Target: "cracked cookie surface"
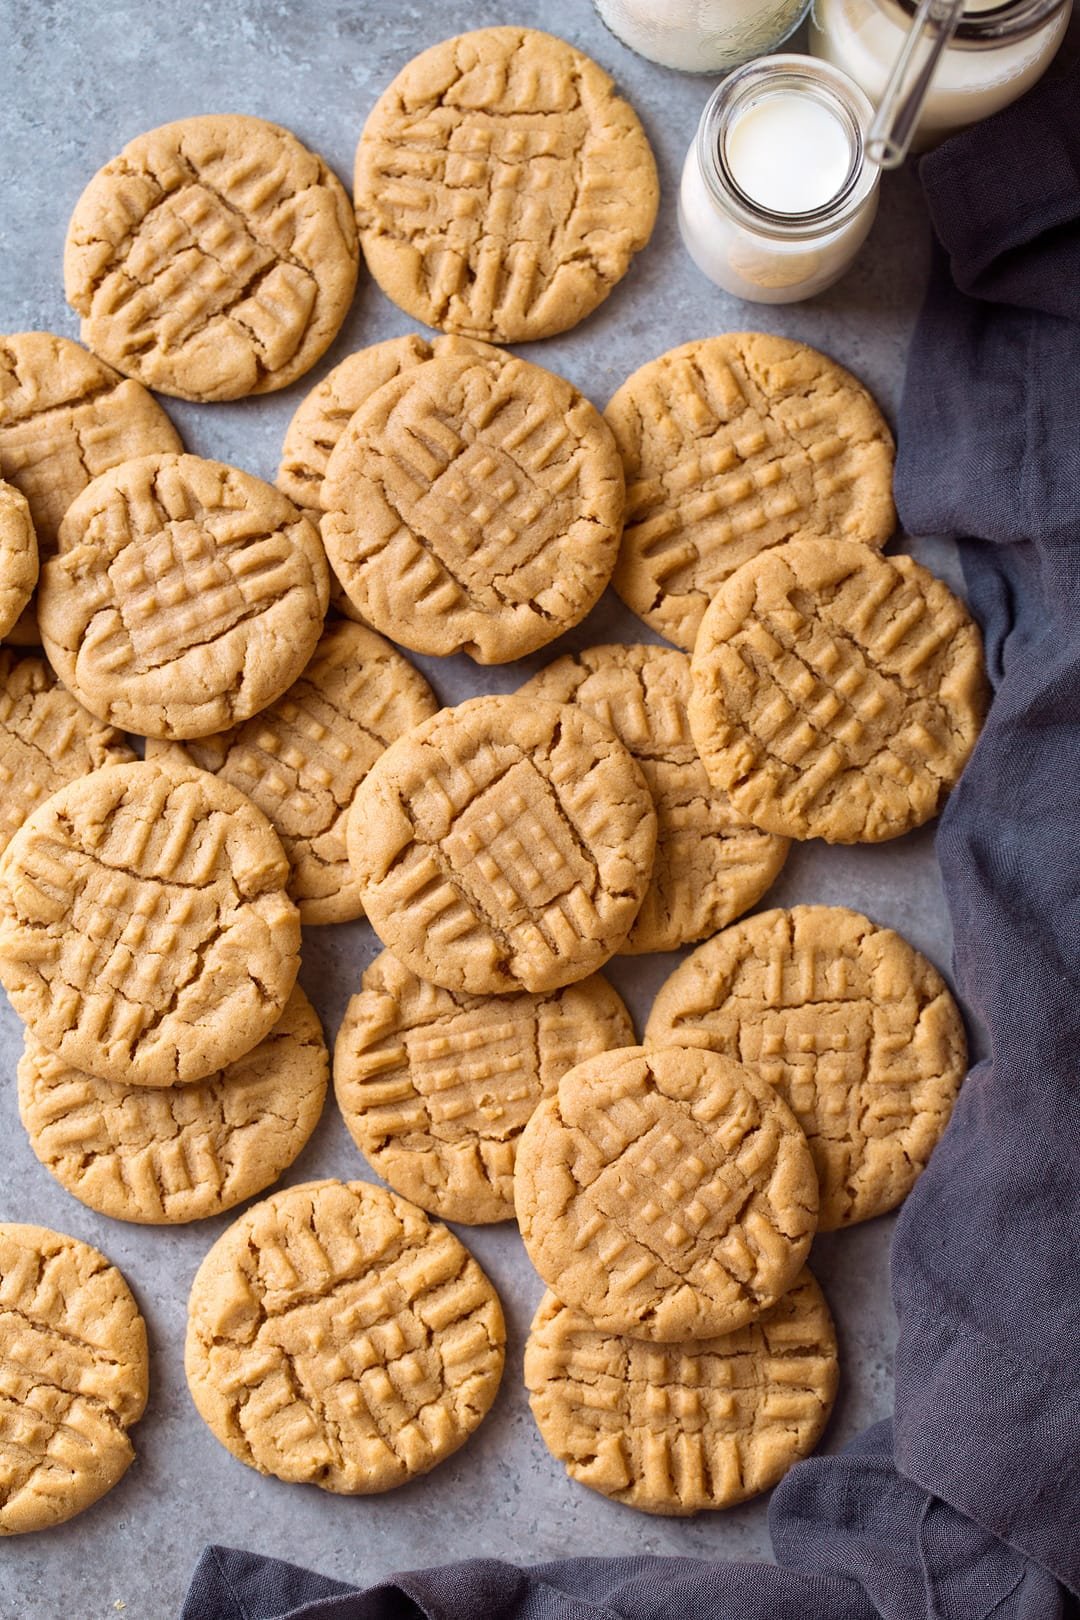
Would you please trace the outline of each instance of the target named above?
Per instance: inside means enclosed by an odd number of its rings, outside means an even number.
[[[612,586],[630,609],[664,637],[690,652],[709,600],[734,571],[757,553],[798,536],[819,535],[882,547],[896,527],[891,487],[894,447],[887,424],[863,385],[828,357],[800,343],[758,333],[733,333],[685,344],[640,367],[617,391],[604,412],[622,454],[627,488],[626,524]]]
[[[28,504],[22,493],[13,485],[0,478],[0,638],[7,636],[29,603],[38,576],[38,555],[37,542]]]
[[[34,656],[15,657],[10,651],[0,650],[0,852],[36,807],[63,785],[108,764],[129,762],[136,758],[120,732],[94,717],[60,684],[45,660]]]
[[[42,1047],[28,1030],[18,1073],[19,1109],[34,1153],[63,1187],[87,1206],[114,1219],[153,1224],[181,1223],[216,1215],[268,1187],[299,1154],[319,1119],[327,1087],[329,1061],[318,1016],[301,990],[294,986],[281,1019],[254,1049],[203,1081],[166,1088],[105,1081],[75,1069]]]
[[[884,841],[918,827],[938,813],[977,740],[989,699],[980,632],[963,603],[944,584],[906,555],[881,556],[866,546],[827,540],[803,540],[778,547],[749,562],[721,588],[702,622],[692,661],[691,731],[710,777],[757,826],[785,837],[843,843]]]
[[[217,1439],[245,1464],[291,1483],[309,1483],[343,1495],[385,1491],[429,1470],[460,1447],[485,1416],[497,1391],[504,1363],[505,1329],[497,1294],[483,1271],[455,1236],[404,1199],[368,1184],[322,1181],[288,1189],[248,1209],[213,1246],[200,1267],[191,1290],[185,1364],[194,1404]]]
[[[653,1514],[682,1515],[731,1506],[773,1486],[794,1463],[811,1452],[824,1429],[838,1384],[837,1340],[826,1301],[810,1271],[804,1268],[789,1291],[756,1322],[720,1337],[658,1345],[603,1332],[548,1291],[534,1317],[525,1351],[525,1379],[535,1420],[545,1444],[572,1479],[622,1503]]]
[[[572,328],[605,299],[653,232],[659,194],[655,162],[640,122],[601,67],[565,41],[529,28],[491,27],[456,36],[426,50],[403,69],[383,94],[365,124],[356,155],[354,198],[366,264],[386,295],[415,318],[454,333],[510,343],[545,337]]]
[[[777,1089],[806,1133],[819,1181],[819,1230],[833,1230],[882,1214],[904,1200],[947,1124],[968,1061],[962,1014],[938,971],[899,935],[844,907],[803,906],[766,912],[740,922],[702,945],[677,968],[658,992],[645,1032],[646,1046],[684,1045],[704,1048],[740,1061]]]
[[[355,225],[345,190],[323,162],[287,130],[256,117],[207,115],[175,121],[136,137],[93,177],[77,203],[68,228],[64,257],[65,297],[82,318],[81,337],[90,348],[118,370],[161,392],[197,401],[224,400],[281,389],[308,370],[332,342],[352,300],[359,265]]]
[[[655,843],[656,818],[643,776],[621,742],[578,708],[490,695],[444,710],[390,746],[365,779],[356,796],[347,831],[349,853],[368,917],[380,938],[416,975],[448,988],[477,994],[549,990],[588,977],[621,946],[648,887]]]
[[[445,656],[463,650],[480,663],[503,663],[533,651],[581,620],[599,598],[612,572],[618,547],[624,497],[622,468],[611,432],[597,410],[571,385],[548,371],[492,348],[458,344],[384,382],[352,416],[331,453],[321,492],[321,532],[332,567],[363,621],[418,652]]]
[[[761,831],[734,810],[723,793],[711,785],[690,733],[687,712],[690,695],[690,663],[685,654],[669,648],[642,644],[596,646],[558,659],[519,689],[518,695],[577,705],[614,731],[634,758],[647,782],[657,812],[658,838],[651,885],[621,953],[626,954],[674,950],[724,926],[756,902],[778,875],[788,852],[788,841]]]
[[[792,1285],[806,1257],[817,1224],[817,1182],[806,1138],[789,1108],[764,1080],[727,1057],[688,1048],[631,1047],[582,1062],[562,1077],[553,1095],[538,1105],[519,1142],[515,1176],[515,1204],[525,1248],[541,1277],[565,1303],[583,1312],[598,1327],[652,1341],[704,1338],[734,1330],[761,1315]]]
[[[205,736],[239,723],[277,699],[302,672],[318,642],[328,601],[329,577],[317,529],[279,490],[234,467],[190,455],[141,457],[100,476],[78,497],[62,523],[59,554],[45,563],[38,592],[39,623],[47,656],[66,686],[98,717],[147,737],[178,739]]]
[[[61,1523],[93,1504],[120,1480],[135,1456],[128,1430],[142,1414],[148,1393],[148,1357],[145,1325],[124,1278],[102,1254],[74,1238],[32,1225],[0,1223],[0,1536],[42,1530]]]
[[[394,1189],[443,1219],[470,1224],[514,1219],[513,1168],[519,1135],[540,1100],[553,1091],[561,1075],[582,1059],[634,1041],[633,1023],[619,996],[599,974],[545,996],[523,993],[486,998],[451,992],[419,979],[386,951],[365,970],[361,992],[350,1000],[334,1052],[334,1080],[338,1102],[350,1134],[371,1165]]]
[[[230,732],[178,744],[147,742],[147,759],[179,758],[223,778],[249,797],[275,826],[291,865],[288,893],[297,905],[304,925],[347,921],[364,915],[359,886],[351,871],[346,848],[346,820],[360,783],[391,741],[436,712],[438,704],[424,677],[384,638],[356,624],[339,622],[327,626],[302,676],[269,707]]]
[[[298,914],[285,892],[289,863],[267,819],[231,785],[196,769],[137,762],[107,766],[60,789],[30,816],[0,856],[0,978],[17,1012],[43,1046],[77,1069],[126,1084],[167,1086],[199,1080],[249,1051],[277,1023],[296,978],[300,937]]]
[[[180,453],[181,441],[165,411],[139,383],[125,378],[74,341],[47,332],[33,331],[0,335],[0,475],[26,496],[43,558],[55,550],[62,520],[69,506],[92,479],[131,458],[154,453]]]

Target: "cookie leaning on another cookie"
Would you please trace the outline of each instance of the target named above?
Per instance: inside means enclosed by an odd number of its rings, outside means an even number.
[[[812,1274],[804,1268],[788,1292],[755,1322],[723,1336],[658,1345],[604,1332],[546,1292],[533,1320],[525,1352],[525,1378],[532,1411],[545,1444],[575,1481],[625,1504],[654,1514],[679,1515],[729,1507],[773,1486],[796,1461],[810,1453],[825,1427],[838,1384],[837,1342],[827,1304]]]
[[[93,177],[76,204],[67,232],[64,257],[65,294],[81,318],[82,341],[117,369],[162,392],[194,400],[225,400],[281,389],[308,370],[332,342],[352,300],[359,265],[355,225],[344,188],[323,162],[286,129],[258,118],[233,114],[185,118],[139,135]]]
[[[72,504],[61,527],[59,554],[45,563],[37,597],[45,653],[67,687],[98,717],[144,736],[177,739],[205,736],[241,722],[279,697],[301,673],[318,641],[328,601],[329,574],[316,527],[274,487],[224,463],[183,455],[138,457],[94,480]]]
[[[520,994],[483,998],[445,990],[419,979],[386,950],[364,971],[362,989],[348,1004],[334,1052],[334,1081],[338,1102],[350,1134],[371,1165],[394,1189],[444,1220],[472,1224],[514,1219],[513,1172],[517,1140],[538,1102],[552,1091],[563,1073],[584,1058],[634,1041],[633,1023],[619,996],[599,974],[547,995]]]
[[[124,1084],[170,1086],[203,1078],[253,1048],[277,1022],[296,978],[301,925],[285,890],[289,867],[279,840],[263,814],[229,784],[196,769],[139,762],[107,766],[58,790],[27,819],[0,857],[0,978],[15,1009],[42,1045],[75,1068]]]
[[[639,119],[598,64],[564,41],[533,29],[493,26],[454,37],[423,51],[398,74],[367,118],[355,159],[355,203],[366,264],[385,293],[415,318],[450,332],[510,343],[550,336],[576,325],[605,299],[652,233],[659,193],[655,162]]]
[[[103,1080],[74,1069],[42,1047],[28,1030],[18,1070],[19,1110],[35,1155],[66,1190],[83,1203],[111,1218],[151,1224],[175,1224],[214,1216],[268,1187],[299,1154],[320,1118],[330,1066],[318,1016],[299,987],[294,987],[280,1020],[252,1050],[205,1080],[171,1088],[137,1086]]]
[[[265,1474],[343,1494],[367,1494],[389,1489],[431,1469],[460,1447],[487,1414],[498,1388],[504,1363],[505,1329],[498,1298],[488,1278],[457,1238],[407,1201],[366,1183],[323,1181],[290,1188],[248,1209],[214,1244],[196,1274],[190,1295],[185,1367],[195,1406],[215,1437],[243,1462]]]
[[[692,660],[691,730],[710,778],[755,825],[783,836],[839,843],[881,842],[916,828],[938,813],[977,740],[989,699],[980,632],[963,604],[944,584],[906,555],[881,556],[862,544],[804,539],[774,549],[745,564],[718,592],[703,620]]]
[[[896,527],[891,485],[894,449],[888,426],[865,387],[827,356],[791,340],[758,333],[732,333],[685,344],[642,366],[617,391],[604,412],[623,458],[627,488],[626,527],[612,585],[628,607],[658,632],[690,652],[707,605],[724,580],[753,555],[797,536],[818,535],[882,547]]]
[[[148,1355],[145,1325],[123,1276],[96,1250],[70,1237],[37,1226],[0,1223],[0,1536],[43,1530],[61,1523],[92,1505],[119,1481],[135,1457],[128,1431],[144,1411],[148,1390]]]
[[[896,1206],[910,1191],[947,1123],[968,1062],[962,1014],[937,970],[898,934],[840,906],[803,906],[761,913],[725,930],[693,952],[660,987],[645,1032],[646,1047],[682,1044],[721,1053],[746,1065],[778,1090],[806,1132],[819,1181],[819,1230],[832,1230],[872,1218]]]
[[[304,924],[338,923],[364,915],[358,886],[351,872],[346,849],[346,821],[360,782],[391,741],[437,711],[438,704],[428,684],[396,648],[360,625],[340,622],[328,625],[301,677],[269,707],[228,732],[179,744],[147,741],[146,758],[182,760],[230,781],[267,815],[281,839],[291,867],[288,889]]]
[[[120,732],[95,718],[60,684],[44,659],[30,656],[16,657],[9,651],[0,649],[0,852],[36,806],[65,784],[105,765],[133,761],[135,756]]]
[[[348,850],[368,918],[384,943],[418,976],[451,989],[480,994],[549,990],[583,979],[600,967],[623,943],[648,886],[656,838],[656,816],[642,774],[620,741],[579,709],[512,697],[488,696],[446,709],[392,744],[359,786],[347,828]]]
[[[707,1337],[731,1331],[760,1316],[791,1286],[806,1257],[817,1224],[818,1186],[806,1140],[792,1112],[767,1083],[731,1059],[688,1048],[646,1049],[633,1046],[582,1062],[563,1076],[553,1095],[539,1105],[520,1138],[515,1173],[515,1203],[524,1246],[542,1278],[563,1302],[583,1312],[598,1328],[655,1342]]]
[[[616,733],[642,771],[657,810],[658,838],[651,885],[621,952],[625,954],[672,950],[717,930],[754,904],[777,877],[788,852],[787,841],[762,832],[733,810],[725,796],[711,784],[689,732],[690,664],[685,654],[665,647],[611,645],[588,648],[557,660],[519,688],[518,696],[578,705]]]
[[[574,387],[546,370],[487,346],[457,344],[381,385],[354,414],[332,450],[320,495],[322,535],[333,570],[362,619],[416,652],[445,656],[463,650],[480,663],[502,663],[529,653],[580,621],[600,597],[615,563],[624,504],[622,469],[612,435],[600,414]]]

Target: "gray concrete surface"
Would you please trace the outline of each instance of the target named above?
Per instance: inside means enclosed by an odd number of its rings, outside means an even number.
[[[289,126],[349,180],[355,140],[377,94],[412,53],[460,29],[513,20],[547,27],[581,44],[612,72],[643,117],[659,159],[664,194],[655,238],[607,304],[578,330],[527,350],[602,404],[632,369],[670,346],[712,332],[756,326],[816,343],[857,371],[895,418],[907,341],[924,282],[929,232],[912,175],[888,176],[877,224],[857,265],[837,287],[806,305],[760,309],[726,297],[704,280],[682,253],[673,207],[679,166],[713,82],[674,74],[640,60],[604,31],[587,0],[422,0],[126,0],[0,0],[0,329],[47,328],[76,337],[78,324],[62,299],[61,248],[70,210],[90,175],[136,133],[174,117],[217,110],[260,114]],[[175,1613],[199,1549],[213,1539],[291,1558],[361,1583],[400,1568],[483,1554],[528,1562],[567,1554],[662,1553],[710,1557],[769,1557],[765,1500],[686,1523],[642,1517],[571,1484],[536,1435],[521,1382],[521,1346],[540,1288],[514,1231],[504,1227],[462,1233],[501,1290],[511,1334],[505,1383],[493,1412],[469,1445],[429,1477],[379,1499],[344,1499],[262,1478],[231,1459],[198,1420],[181,1371],[186,1292],[200,1259],[230,1217],[178,1229],[139,1228],[99,1218],[61,1190],[35,1160],[17,1118],[14,1072],[22,1041],[17,1018],[0,1004],[0,1218],[46,1223],[99,1245],[126,1273],[148,1318],[153,1353],[150,1407],[134,1435],[139,1459],[120,1486],[84,1516],[51,1533],[0,1542],[0,1615],[5,1620],[166,1620]],[[767,903],[848,903],[899,929],[947,972],[951,947],[930,829],[885,846],[844,851],[811,844],[797,849]],[[891,1219],[818,1241],[812,1259],[840,1322],[844,1387],[825,1443],[833,1449],[890,1409],[893,1330],[887,1271]],[[287,419],[309,386],[351,349],[413,328],[365,277],[335,348],[305,380],[271,398],[205,407],[166,401],[189,447],[272,478]],[[346,1001],[378,946],[366,923],[306,932],[302,978],[332,1039]],[[331,1103],[311,1144],[284,1180],[368,1175]],[[512,687],[547,660],[541,656],[514,667],[480,672],[465,659],[419,661],[445,701]],[[613,963],[609,973],[643,1024],[652,996],[674,959],[657,957]],[[600,639],[654,639],[610,596],[558,650]],[[944,546],[920,544],[921,557],[953,579],[953,559]]]

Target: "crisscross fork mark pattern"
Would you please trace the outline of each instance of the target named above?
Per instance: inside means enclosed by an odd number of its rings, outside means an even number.
[[[756,1323],[715,1339],[658,1345],[607,1335],[548,1294],[540,1306],[526,1347],[525,1374],[533,1411],[546,1444],[576,1480],[616,1499],[652,1512],[678,1514],[728,1506],[769,1487],[816,1443],[827,1418],[837,1384],[837,1346],[828,1311],[817,1285],[805,1269],[793,1288]]]

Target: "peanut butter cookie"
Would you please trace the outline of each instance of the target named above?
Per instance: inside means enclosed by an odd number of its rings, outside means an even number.
[[[108,766],[61,788],[29,817],[0,857],[0,978],[17,1012],[42,1045],[73,1067],[124,1084],[168,1086],[199,1080],[249,1051],[277,1023],[297,975],[300,931],[296,909],[285,893],[289,863],[267,819],[231,785],[199,770],[137,762]]]
[[[328,573],[316,526],[273,486],[219,462],[183,455],[139,457],[94,480],[70,508],[61,527],[59,554],[44,564],[38,595],[39,620],[46,654],[66,686],[98,717],[144,736],[177,739],[209,735],[241,722],[279,697],[301,673],[316,647],[328,601]]]
[[[645,1046],[692,1045],[735,1058],[774,1086],[795,1114],[808,1139],[819,1181],[819,1230],[831,1230],[872,1218],[898,1205],[909,1192],[946,1125],[968,1061],[961,1013],[937,970],[897,934],[844,907],[800,906],[790,911],[774,910],[746,919],[703,944],[676,969],[658,993],[645,1033]]]
[[[128,762],[136,758],[119,731],[98,721],[59,684],[47,663],[38,657],[16,658],[10,651],[0,650],[0,851],[35,808],[60,787],[107,764]]]
[[[66,1521],[94,1503],[119,1481],[135,1457],[128,1431],[143,1413],[148,1393],[148,1355],[145,1325],[122,1274],[100,1253],[76,1239],[33,1225],[0,1224],[0,1536],[43,1530]]]
[[[176,1224],[218,1214],[269,1186],[298,1155],[317,1123],[325,1099],[329,1064],[318,1016],[299,987],[294,987],[281,1019],[253,1050],[201,1082],[163,1089],[106,1081],[74,1069],[41,1046],[28,1030],[18,1073],[19,1109],[34,1153],[63,1187],[80,1201],[110,1218],[152,1224]]]
[[[754,1323],[719,1337],[657,1345],[605,1332],[547,1292],[534,1318],[525,1352],[525,1379],[534,1416],[546,1446],[572,1479],[622,1503],[653,1514],[682,1515],[731,1506],[773,1486],[794,1463],[811,1452],[824,1430],[838,1384],[837,1342],[828,1307],[813,1276],[804,1268],[790,1290]]]
[[[965,764],[981,729],[988,697],[980,632],[961,601],[940,581],[906,555],[882,557],[867,546],[827,540],[804,540],[777,547],[746,564],[722,587],[703,620],[692,663],[691,730],[710,778],[755,825],[782,836],[839,843],[881,842],[918,827],[937,814]]]
[[[286,431],[276,484],[298,507],[321,512],[321,488],[330,457],[353,414],[377,389],[405,371],[436,357],[470,352],[492,354],[490,346],[459,338],[439,337],[429,341],[415,333],[381,342],[347,356],[299,403]]]
[[[131,458],[154,453],[180,453],[182,442],[165,412],[141,385],[124,377],[73,341],[44,331],[0,335],[0,474],[27,498],[42,558],[55,552],[61,523],[69,506],[92,479]]]
[[[793,1283],[808,1253],[817,1222],[817,1182],[806,1139],[790,1109],[767,1083],[734,1061],[699,1049],[630,1047],[581,1062],[562,1077],[553,1095],[539,1104],[518,1142],[514,1198],[525,1248],[541,1276],[565,1303],[583,1312],[598,1328],[654,1341],[706,1338],[732,1331],[762,1315]]]
[[[380,938],[417,975],[449,989],[481,994],[518,991],[546,992],[589,976],[621,946],[647,889],[655,845],[656,819],[644,778],[615,735],[575,707],[490,695],[444,710],[391,745],[360,785],[347,828],[348,849],[368,917]]]
[[[327,627],[306,670],[284,695],[258,715],[226,733],[181,744],[147,743],[147,758],[177,757],[228,780],[262,810],[276,829],[292,866],[288,892],[299,908],[302,924],[344,922],[364,914],[359,887],[350,870],[346,847],[346,819],[360,783],[390,742],[437,711],[438,704],[426,681],[398,651],[376,634],[356,624],[337,622]]]
[[[451,992],[420,980],[386,951],[364,971],[361,992],[351,999],[334,1050],[334,1077],[337,1099],[349,1131],[374,1170],[396,1190],[441,1218],[470,1225],[514,1219],[513,1172],[518,1137],[539,1101],[553,1091],[561,1075],[582,1059],[634,1041],[633,1024],[619,996],[599,974],[546,996],[523,994],[484,998]]]
[[[349,1495],[382,1492],[426,1472],[459,1448],[483,1419],[497,1392],[504,1362],[505,1330],[496,1290],[457,1237],[405,1200],[369,1184],[323,1181],[286,1189],[248,1210],[219,1239],[200,1266],[191,1289],[185,1363],[194,1404],[215,1437],[239,1459],[264,1474]]]
[[[891,487],[894,447],[887,424],[865,388],[832,359],[800,343],[758,333],[733,333],[685,344],[640,367],[616,392],[605,412],[623,458],[627,489],[626,528],[612,584],[627,606],[668,639],[690,652],[708,602],[734,570],[762,551],[797,536],[826,536],[882,547],[896,527]]]
[[[445,656],[463,650],[480,663],[500,663],[526,655],[581,620],[599,598],[614,568],[624,503],[622,469],[612,435],[598,412],[574,387],[551,373],[495,349],[468,345],[406,369],[376,390],[349,420],[331,455],[321,493],[323,539],[334,571],[362,619],[414,651]]]
[[[640,766],[657,811],[658,835],[652,882],[622,951],[626,954],[674,950],[722,927],[754,904],[776,878],[787,855],[788,841],[760,831],[734,810],[723,793],[711,785],[690,734],[687,712],[690,695],[690,662],[684,653],[650,645],[610,645],[589,648],[557,660],[519,689],[519,695],[576,704],[614,731]]]
[[[356,157],[354,198],[367,267],[388,297],[420,321],[463,335],[509,342],[547,337],[576,325],[605,299],[651,234],[660,197],[654,159],[638,118],[599,66],[571,45],[546,33],[518,27],[488,27],[449,39],[423,52],[402,70],[377,103],[364,126]]]
[[[212,115],[182,119],[140,135],[94,176],[79,199],[69,226],[63,261],[67,300],[82,317],[82,341],[118,370],[162,392],[193,400],[224,400],[281,389],[308,370],[332,342],[351,303],[359,265],[355,226],[345,190],[323,161],[286,130],[256,117]]]
[[[0,637],[6,637],[29,603],[38,574],[38,554],[36,537],[26,499],[16,487],[0,479]]]

